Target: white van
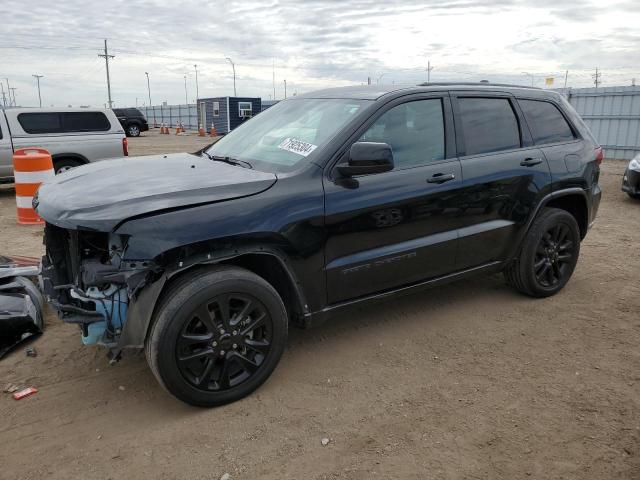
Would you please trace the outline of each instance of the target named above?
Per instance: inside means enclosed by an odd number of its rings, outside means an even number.
[[[12,154],[16,150],[27,147],[39,147],[48,150],[52,155],[56,173],[87,163],[108,158],[122,157],[128,155],[126,137],[123,129],[113,111],[109,109],[94,109],[17,108],[13,109],[0,110],[0,183],[13,182]]]

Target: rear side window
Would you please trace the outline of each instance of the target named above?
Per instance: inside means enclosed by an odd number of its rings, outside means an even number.
[[[530,128],[533,139],[536,145],[547,144],[561,142],[572,141],[575,137],[571,128],[562,114],[555,105],[549,102],[532,100],[517,100],[524,114],[526,121]]]
[[[126,109],[127,115],[133,117],[142,117],[143,115],[138,109],[132,108],[128,108],[130,109]]]
[[[32,134],[55,133],[86,132],[109,131],[111,126],[106,116],[101,112],[77,112],[49,113],[22,113],[18,115],[18,121],[24,130],[28,133]]]
[[[509,100],[502,98],[458,98],[459,105],[467,155],[471,155],[501,151],[521,147],[520,133],[517,118]]]

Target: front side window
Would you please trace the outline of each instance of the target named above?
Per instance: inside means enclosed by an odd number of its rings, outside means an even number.
[[[365,133],[359,141],[388,143],[392,149],[396,168],[408,168],[426,164],[445,158],[445,136],[442,103],[441,99],[430,99],[410,102],[396,106],[383,114]]]
[[[462,126],[467,155],[473,155],[507,150],[511,149],[520,148],[521,144],[519,126],[516,115],[509,100],[504,98],[458,98]]]
[[[328,143],[342,127],[362,109],[371,102],[366,100],[298,98],[282,101],[251,119],[243,123],[218,141],[207,151],[209,155],[232,158],[249,162],[258,170],[273,172],[284,172],[291,171],[313,160],[317,150]]]
[[[549,102],[532,100],[517,100],[524,114],[526,121],[530,128],[533,139],[536,145],[548,144],[552,143],[572,141],[575,137],[571,128],[564,117],[555,105]]]
[[[219,116],[220,104],[219,102],[215,101],[213,103],[213,115],[214,117],[218,117]]]

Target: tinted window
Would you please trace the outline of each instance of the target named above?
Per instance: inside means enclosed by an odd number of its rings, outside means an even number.
[[[360,141],[388,143],[392,149],[396,168],[405,168],[424,164],[445,158],[445,137],[442,104],[440,99],[431,99],[406,103],[395,107],[383,114],[367,131],[361,138]]]
[[[28,133],[44,133],[61,132],[60,114],[56,113],[22,113],[18,115],[18,120],[24,131]]]
[[[103,112],[66,112],[64,113],[22,113],[18,115],[18,120],[25,132],[32,134],[78,132],[106,131],[111,128],[110,124]]]
[[[142,117],[143,115],[138,109],[132,108],[128,108],[127,110],[126,108],[127,115],[133,117]]]
[[[569,125],[557,107],[551,103],[543,101],[527,100],[518,100],[531,131],[535,144],[546,144],[573,140],[575,137]]]
[[[487,98],[458,98],[467,155],[471,155],[506,150],[521,147],[518,122],[509,99]]]
[[[101,112],[70,112],[61,114],[62,118],[63,130],[65,132],[79,132],[102,131],[106,131],[110,129],[110,124],[105,115]]]
[[[114,112],[116,116],[125,116],[125,112],[124,109],[113,109],[113,113]]]

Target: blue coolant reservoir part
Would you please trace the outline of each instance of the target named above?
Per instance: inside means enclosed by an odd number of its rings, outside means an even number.
[[[88,326],[88,332],[87,336],[82,335],[82,341],[84,345],[90,345],[95,344],[101,341],[107,326],[106,317],[111,314],[111,324],[113,329],[121,329],[126,320],[128,305],[128,299],[126,289],[122,289],[119,296],[121,301],[117,301],[119,295],[115,295],[115,301],[107,300],[92,300],[95,305],[95,310],[104,316],[106,320],[93,323]]]

